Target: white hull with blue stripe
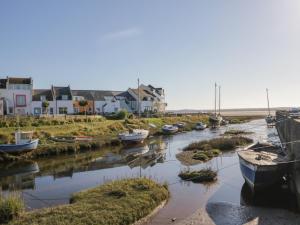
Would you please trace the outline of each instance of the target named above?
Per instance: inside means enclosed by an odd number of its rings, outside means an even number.
[[[254,191],[261,190],[276,184],[281,181],[286,172],[287,167],[286,158],[279,154],[275,153],[275,148],[269,145],[256,144],[252,146],[245,150],[238,152],[240,167],[243,176],[246,182],[250,187]]]
[[[19,153],[28,151],[36,149],[38,145],[39,140],[37,139],[34,140],[26,142],[28,143],[14,144],[4,144],[0,145],[0,150],[1,152],[10,153]]]

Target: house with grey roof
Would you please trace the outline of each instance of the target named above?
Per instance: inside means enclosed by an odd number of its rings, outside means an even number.
[[[33,86],[33,82],[32,78],[28,77],[27,78],[11,77],[7,77],[4,79],[0,79],[0,92],[1,108],[0,113],[6,115],[12,115],[16,114],[23,115],[30,114],[31,112],[32,90]]]
[[[133,108],[133,112],[138,112],[139,103],[138,105],[139,98],[140,100],[140,111],[143,112],[157,112],[164,113],[167,105],[165,101],[165,97],[164,90],[161,88],[156,88],[151,85],[146,86],[146,85],[141,84],[138,89],[129,88],[127,92],[131,95],[134,100],[130,102],[130,104]]]
[[[95,114],[94,103],[93,91],[87,90],[72,90],[71,89],[73,102],[74,114],[86,113],[89,114]],[[83,107],[80,104],[81,101],[86,101],[87,105]]]
[[[56,86],[52,86],[51,88],[55,104],[54,113],[55,114],[74,114],[73,102],[72,93],[70,86],[66,86],[60,87]]]
[[[93,90],[95,91],[91,91],[92,94],[94,99],[94,103],[95,113],[100,114],[115,113],[121,110],[122,109],[120,103],[120,102],[116,97],[116,93],[113,91]]]
[[[34,115],[49,114],[53,114],[55,113],[56,105],[54,99],[53,92],[52,94],[52,89],[34,89],[32,93],[32,98],[31,113]],[[43,102],[48,102],[49,104],[49,105],[46,109],[44,106]]]

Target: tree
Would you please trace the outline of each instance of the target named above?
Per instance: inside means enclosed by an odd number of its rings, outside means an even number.
[[[85,116],[86,114],[86,106],[88,105],[88,101],[86,100],[80,100],[79,102],[79,106],[83,107],[85,112]]]
[[[44,108],[46,112],[47,115],[48,113],[49,103],[46,99],[46,101],[43,101],[42,104],[42,108]]]

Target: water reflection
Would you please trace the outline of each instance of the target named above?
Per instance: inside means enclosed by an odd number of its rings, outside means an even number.
[[[34,189],[35,187],[35,174],[39,172],[39,168],[38,163],[29,161],[24,161],[22,162],[15,162],[7,164],[4,164],[0,166],[0,180],[1,178],[0,186],[2,190],[6,191],[10,191],[22,189]]]
[[[218,181],[213,184],[195,184],[191,182],[182,182],[178,176],[179,171],[185,168],[176,158],[176,154],[183,148],[192,142],[197,141],[215,138],[222,134],[229,129],[240,129],[255,132],[249,136],[258,141],[268,140],[276,142],[277,140],[275,129],[267,129],[264,120],[258,120],[245,124],[231,125],[215,130],[194,131],[161,138],[154,138],[144,145],[121,149],[119,148],[106,148],[95,151],[73,155],[69,155],[40,159],[35,162],[31,162],[16,166],[4,167],[0,170],[4,175],[0,175],[0,185],[4,191],[9,191],[18,189],[31,194],[31,197],[24,195],[27,206],[32,208],[49,207],[49,205],[54,205],[68,203],[70,197],[72,193],[99,185],[110,180],[132,177],[145,176],[150,177],[159,182],[168,182],[171,194],[171,198],[166,207],[157,214],[157,215],[149,224],[169,224],[171,218],[176,217],[178,221],[188,216],[194,212],[197,208],[205,206],[208,200],[211,202],[220,201],[232,202],[238,204],[242,203],[248,205],[253,204],[244,194],[244,181],[240,172],[237,156],[235,152],[228,152],[205,163],[193,166],[190,169],[198,169],[210,167],[218,171]],[[47,199],[47,204],[36,199]],[[30,170],[30,164],[32,169],[36,166],[37,170]]]

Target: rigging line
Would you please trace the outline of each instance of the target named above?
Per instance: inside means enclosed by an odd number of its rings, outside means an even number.
[[[27,195],[37,200],[38,200],[48,206],[51,206],[49,203],[38,197],[32,194],[28,193],[24,191],[22,191],[22,193]]]

